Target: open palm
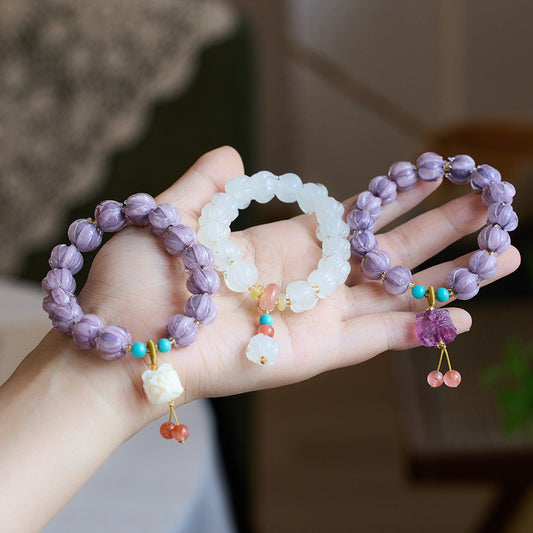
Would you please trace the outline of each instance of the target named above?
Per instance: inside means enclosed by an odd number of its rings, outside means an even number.
[[[260,367],[247,360],[243,352],[257,328],[258,309],[247,293],[232,293],[223,285],[214,300],[218,307],[218,318],[209,326],[201,326],[197,341],[189,347],[163,355],[179,373],[186,392],[176,403],[184,403],[198,398],[233,394],[300,381],[327,370],[360,362],[389,349],[406,349],[417,345],[413,311],[423,311],[425,305],[408,295],[391,296],[377,283],[362,278],[357,261],[352,261],[352,272],[346,282],[327,300],[320,300],[313,310],[298,314],[288,310],[274,313],[275,337],[282,348],[275,365]],[[161,241],[146,228],[126,228],[108,242],[97,255],[79,300],[85,312],[97,313],[106,323],[124,326],[132,333],[134,341],[156,340],[165,334],[165,326],[171,316],[182,311],[189,294],[185,287],[186,275],[180,260],[165,251]],[[231,235],[243,248],[245,258],[258,266],[260,284],[277,283],[284,289],[291,281],[306,279],[321,258],[321,247],[315,233],[315,216],[301,215],[288,220],[253,227]],[[390,254],[392,263],[413,268],[461,237],[474,231],[484,224],[486,213],[477,193],[471,193],[405,223],[391,231],[377,236],[379,246]],[[229,148],[221,148],[205,155],[175,184],[156,199],[158,203],[172,203],[180,212],[184,222],[197,230],[200,210],[228,180],[244,172],[238,153]],[[109,382],[111,388],[139,404],[146,414],[145,422],[163,413],[164,408],[150,406],[143,398],[140,377],[147,364],[130,357],[115,362],[99,361],[84,366],[96,383]],[[436,182],[419,184],[412,191],[400,194],[394,203],[385,207],[377,227],[382,227],[417,204],[440,184]],[[442,285],[447,274],[454,267],[467,265],[467,256],[450,263],[439,265],[419,273],[414,279],[423,285]],[[517,250],[512,247],[498,257],[498,277],[505,276],[517,268],[520,260]],[[462,309],[449,309],[459,332],[469,329],[471,317]],[[344,203],[351,208],[352,199]]]

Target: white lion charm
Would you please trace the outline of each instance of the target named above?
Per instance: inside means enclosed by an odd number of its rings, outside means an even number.
[[[155,370],[147,370],[142,375],[145,392],[150,403],[157,405],[165,404],[177,398],[182,394],[184,390],[177,373],[168,363],[162,365]]]

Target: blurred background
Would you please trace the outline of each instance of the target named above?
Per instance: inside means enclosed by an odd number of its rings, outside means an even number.
[[[450,351],[464,378],[460,389],[429,391],[424,378],[435,362],[422,351],[388,353],[359,366],[331,372],[295,386],[217,400],[200,413],[211,449],[195,458],[173,457],[172,467],[183,473],[184,462],[199,466],[186,474],[197,478],[207,455],[219,496],[184,503],[174,494],[177,512],[160,531],[319,532],[410,532],[533,531],[533,375],[532,296],[533,70],[531,63],[533,6],[524,0],[407,0],[403,2],[360,0],[240,0],[65,1],[0,0],[0,215],[2,226],[0,294],[4,309],[0,332],[0,370],[5,380],[21,355],[47,330],[35,285],[46,274],[49,250],[64,238],[70,220],[89,216],[100,199],[122,199],[141,190],[155,195],[175,180],[204,152],[227,143],[240,150],[248,175],[265,168],[275,173],[296,172],[305,181],[321,181],[338,200],[363,191],[372,177],[385,173],[395,160],[414,161],[422,151],[435,151],[446,157],[464,153],[498,168],[519,190],[514,204],[521,224],[511,237],[523,256],[519,272],[490,286],[464,305],[473,315],[473,330],[455,341]],[[294,207],[275,203],[243,212],[234,228],[291,215]],[[447,182],[410,217],[466,191]],[[445,250],[436,260],[448,260],[476,249],[474,235]],[[95,516],[100,506],[85,498],[71,512]],[[116,517],[104,516],[102,531],[115,519],[125,527],[125,511],[115,505]],[[50,530],[70,532],[67,509]],[[12,346],[14,327],[23,331],[24,346]],[[195,514],[213,514],[211,523],[190,519]],[[140,460],[132,438],[131,460]],[[197,481],[198,493],[208,489]]]

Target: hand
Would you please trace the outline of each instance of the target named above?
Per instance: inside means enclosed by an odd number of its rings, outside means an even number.
[[[120,444],[166,410],[166,406],[152,406],[146,399],[140,377],[147,363],[129,356],[113,362],[100,359],[94,350],[82,351],[66,336],[52,330],[0,389],[0,488],[7,497],[0,499],[0,513],[6,531],[39,531]],[[275,337],[282,348],[275,365],[263,367],[247,361],[243,351],[256,330],[258,313],[248,294],[233,294],[223,285],[214,299],[220,313],[213,325],[201,326],[197,341],[189,347],[163,355],[178,372],[186,391],[176,402],[177,406],[197,398],[232,394],[299,381],[330,369],[358,363],[389,349],[405,349],[419,345],[415,335],[415,312],[425,308],[408,294],[391,297],[379,283],[362,279],[357,261],[353,262],[351,277],[329,299],[319,301],[315,308],[302,314],[274,312]],[[131,332],[135,342],[163,337],[166,324],[171,315],[181,312],[189,295],[185,287],[186,276],[181,261],[165,252],[160,239],[153,236],[148,228],[128,227],[115,236],[98,252],[78,301],[86,313],[96,313],[107,324],[122,325]],[[255,263],[259,271],[259,283],[277,282],[283,289],[293,280],[304,280],[315,267],[322,253],[315,235],[316,218],[306,215],[256,227],[231,235],[243,246],[245,258]],[[477,193],[471,193],[377,236],[379,247],[389,252],[393,264],[413,268],[464,235],[473,232],[484,224],[486,213]],[[244,172],[238,154],[230,148],[222,148],[204,155],[180,180],[157,198],[157,203],[169,202],[179,209],[184,222],[196,228],[200,210],[229,179]],[[383,227],[420,202],[440,183],[421,183],[384,208],[377,227]],[[467,264],[466,256],[451,263],[438,265],[415,275],[415,281],[425,286],[442,284],[450,269]],[[516,269],[521,258],[513,246],[498,258],[498,279]],[[459,332],[469,330],[471,317],[462,309],[449,309]],[[27,502],[32,501],[32,513],[26,513]],[[349,209],[352,199],[344,203]]]
[[[329,299],[319,301],[315,308],[304,313],[274,312],[275,337],[282,347],[275,365],[263,367],[250,363],[243,354],[247,344],[256,331],[258,315],[255,305],[247,293],[232,293],[223,284],[214,299],[218,307],[218,316],[213,324],[200,328],[197,341],[189,347],[161,356],[177,369],[186,391],[177,404],[200,398],[234,394],[296,382],[334,368],[358,363],[390,349],[406,349],[419,345],[415,332],[415,312],[421,312],[426,306],[411,297],[409,291],[400,296],[390,296],[378,282],[366,280],[360,273],[358,261],[352,259],[352,275]],[[126,228],[110,240],[97,255],[79,300],[85,312],[95,312],[108,324],[122,325],[132,333],[133,340],[160,339],[170,316],[183,311],[184,302],[190,296],[185,287],[186,276],[180,259],[169,255],[148,229]],[[245,250],[244,257],[255,264],[259,271],[259,283],[277,282],[284,289],[290,281],[306,279],[321,257],[320,243],[315,236],[316,220],[313,215],[301,215],[288,220],[254,227],[231,235]],[[486,207],[482,205],[478,193],[473,192],[417,217],[386,233],[377,236],[379,247],[390,254],[393,266],[399,264],[412,269],[464,235],[474,232],[486,222]],[[244,173],[238,153],[229,148],[221,148],[205,155],[176,183],[155,200],[170,203],[180,211],[184,223],[198,229],[197,219],[202,208],[231,178]],[[96,359],[84,368],[97,383],[109,385],[109,390],[116,391],[119,382],[121,392],[138,404],[129,411],[143,424],[163,413],[166,406],[154,408],[144,398],[140,377],[147,364],[127,356],[115,363]],[[399,194],[395,203],[385,206],[378,222],[378,230],[416,205],[441,184],[420,182],[413,190]],[[423,285],[442,285],[448,272],[457,266],[466,266],[466,257],[419,272],[414,280]],[[498,258],[498,278],[511,273],[519,265],[519,253],[512,247]],[[468,331],[471,321],[469,314],[461,309],[449,309],[459,332]],[[347,213],[353,202],[353,198],[345,202]],[[137,409],[147,416],[141,417]]]

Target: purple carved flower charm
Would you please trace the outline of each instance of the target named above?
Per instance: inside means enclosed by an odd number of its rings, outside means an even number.
[[[416,331],[418,339],[422,345],[429,347],[436,347],[441,340],[445,345],[450,343],[457,337],[457,330],[450,317],[449,311],[445,309],[430,309],[422,313],[416,315]]]

